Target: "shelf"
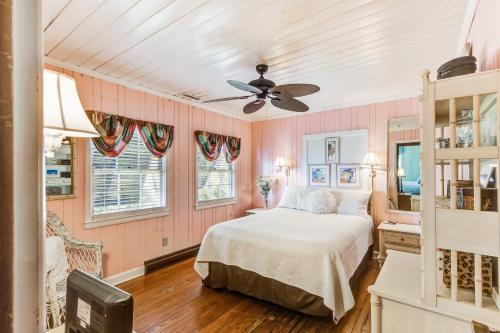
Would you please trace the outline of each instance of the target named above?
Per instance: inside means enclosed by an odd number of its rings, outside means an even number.
[[[57,199],[66,198],[74,195],[74,189],[73,187],[74,183],[73,179],[74,173],[74,162],[75,162],[73,153],[74,147],[74,143],[70,140],[69,143],[64,143],[59,149],[55,151],[53,157],[46,157],[46,194],[48,199]]]
[[[436,149],[435,156],[436,160],[450,160],[454,159],[458,160],[475,159],[498,159],[498,146],[487,146],[485,147],[459,148],[446,148]]]
[[[459,210],[436,208],[436,247],[447,249],[493,256],[497,257],[500,252],[500,241],[498,236],[500,232],[499,212]]]
[[[435,93],[435,100],[446,100],[452,98],[456,98],[487,94],[496,92],[498,83],[498,71],[496,70],[491,71],[476,73],[444,79],[432,82],[430,85],[434,85]]]
[[[466,318],[470,318],[476,320],[478,320],[492,328],[500,329],[500,314],[492,297],[483,295],[483,307],[480,308],[475,306],[474,301],[474,291],[461,288],[458,288],[458,302],[452,301],[451,298],[451,292],[449,288],[444,288],[439,288],[439,295],[437,298],[437,305],[444,310],[449,311],[453,313],[462,315]]]

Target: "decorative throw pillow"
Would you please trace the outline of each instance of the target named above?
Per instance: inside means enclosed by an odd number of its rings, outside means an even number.
[[[307,210],[314,213],[319,214],[329,214],[334,212],[336,204],[336,199],[334,195],[330,190],[323,189],[321,190],[316,190],[309,193],[306,200]]]
[[[361,190],[353,190],[331,189],[332,192],[335,196],[337,204],[335,211],[338,214],[351,215],[368,216],[368,206],[371,195],[371,191]]]

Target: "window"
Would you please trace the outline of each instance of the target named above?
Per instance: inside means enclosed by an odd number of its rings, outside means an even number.
[[[217,160],[213,161],[207,161],[197,147],[196,163],[197,169],[197,206],[212,205],[222,203],[222,204],[236,200],[235,190],[235,162],[228,164],[222,151]]]
[[[144,144],[139,134],[136,130],[128,146],[119,157],[112,158],[103,156],[91,143],[91,181],[92,195],[90,204],[91,208],[92,222],[117,219],[134,216],[150,214],[161,212],[166,212],[167,200],[166,192],[167,188],[166,157],[160,159],[152,155]],[[122,220],[105,224],[127,222]]]

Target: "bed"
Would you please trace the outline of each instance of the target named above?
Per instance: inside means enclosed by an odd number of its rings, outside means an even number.
[[[403,180],[401,185],[402,189],[402,193],[414,195],[420,195],[420,189],[421,185],[420,183],[420,179],[419,179],[415,181]]]
[[[354,305],[354,299],[350,284],[361,268],[360,264],[368,258],[373,240],[373,223],[370,215],[317,214],[302,210],[286,208],[275,208],[265,212],[236,219],[212,226],[205,235],[195,262],[195,270],[201,277],[205,286],[233,290],[307,314],[320,316],[331,315],[336,323]]]

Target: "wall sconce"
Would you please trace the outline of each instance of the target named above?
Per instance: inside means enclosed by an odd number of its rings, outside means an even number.
[[[371,187],[372,191],[374,188],[374,179],[376,175],[376,171],[375,169],[380,167],[381,165],[378,156],[375,152],[368,152],[365,156],[361,164],[362,167],[366,167],[370,169]]]
[[[287,178],[287,186],[288,184],[288,178],[290,174],[290,167],[288,166],[284,157],[278,156],[275,161],[274,165],[276,169],[276,172],[281,173],[285,173],[285,174]]]

